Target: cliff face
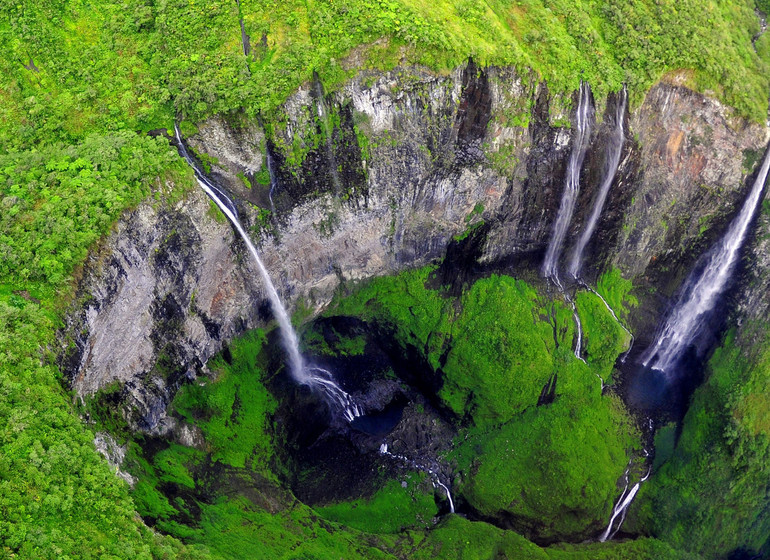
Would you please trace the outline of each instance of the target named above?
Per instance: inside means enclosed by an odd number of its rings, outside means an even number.
[[[189,140],[191,147],[214,158],[211,174],[237,196],[243,221],[250,227],[279,292],[291,308],[301,304],[316,312],[326,306],[341,283],[395,272],[451,254],[461,266],[447,267],[446,282],[460,284],[472,275],[539,266],[560,201],[572,139],[571,130],[562,126],[572,116],[557,113],[547,87],[505,68],[480,69],[471,63],[446,77],[415,70],[361,76],[337,92],[326,96],[317,83],[300,90],[285,104],[283,117],[270,125],[268,135],[254,125],[238,128],[223,121],[209,121]],[[98,258],[92,257],[82,283],[80,302],[70,315],[64,338],[74,342],[64,359],[65,371],[79,395],[89,395],[119,380],[133,427],[159,433],[173,428],[164,410],[179,385],[205,367],[206,361],[236,334],[264,323],[270,316],[263,289],[241,242],[211,207],[204,194],[196,191],[175,206],[147,202],[124,217]],[[641,105],[626,113],[626,133],[620,167],[600,222],[586,253],[587,277],[614,265],[639,285],[658,288],[645,300],[634,326],[646,330],[655,324],[665,301],[700,253],[718,237],[747,192],[746,177],[767,141],[765,128],[739,120],[717,102],[676,85],[661,83],[651,90]],[[581,176],[581,192],[565,245],[566,256],[590,212],[603,172],[611,123],[617,96],[597,101],[597,121]],[[268,164],[275,180],[267,185]]]

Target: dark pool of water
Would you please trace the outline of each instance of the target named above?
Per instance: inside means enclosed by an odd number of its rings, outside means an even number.
[[[385,407],[382,411],[376,412],[359,417],[353,420],[350,425],[355,430],[374,436],[382,436],[387,434],[395,428],[402,418],[403,411],[407,403],[400,399],[396,399]]]

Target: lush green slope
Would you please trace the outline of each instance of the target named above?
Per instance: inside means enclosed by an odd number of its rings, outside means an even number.
[[[530,67],[558,93],[573,91],[581,78],[589,81],[600,94],[628,82],[636,101],[666,71],[690,69],[689,83],[702,90],[709,90],[755,120],[764,119],[768,86],[767,66],[752,49],[751,37],[760,29],[752,0],[721,2],[714,0],[625,0],[613,2],[521,0],[517,2],[461,0],[289,0],[280,2],[273,0],[183,0],[123,2],[103,0],[55,0],[23,3],[5,0],[0,5],[0,71],[0,136],[4,149],[77,138],[93,130],[143,130],[170,125],[177,114],[196,121],[212,114],[243,109],[248,116],[269,114],[316,69],[327,86],[333,86],[362,68],[390,68],[400,64],[423,64],[440,71],[454,67],[471,55],[484,64],[514,65],[525,73]],[[251,54],[245,57],[241,44],[239,16],[251,38]]]
[[[110,471],[91,445],[92,434],[78,419],[51,355],[64,304],[73,297],[73,277],[89,251],[124,210],[150,195],[171,197],[166,179],[188,185],[189,173],[164,143],[136,133],[170,125],[179,116],[195,122],[215,113],[274,119],[282,101],[317,70],[326,87],[334,87],[361,69],[385,69],[418,62],[443,73],[472,55],[483,64],[510,64],[547,81],[555,93],[568,93],[586,78],[600,94],[627,81],[636,99],[665,72],[678,70],[691,86],[710,91],[752,119],[764,119],[768,84],[766,63],[750,47],[758,26],[751,1],[704,1],[541,2],[382,0],[291,1],[170,0],[161,2],[60,1],[20,2],[0,1],[0,205],[0,447],[0,554],[22,557],[159,557],[193,553],[172,540],[158,537],[137,520],[126,488]],[[441,395],[447,407],[476,426],[478,444],[495,450],[511,417],[523,414],[548,366],[567,374],[572,408],[553,407],[556,415],[602,401],[597,417],[585,416],[585,446],[592,446],[607,425],[622,426],[622,413],[594,396],[580,402],[577,394],[609,376],[609,357],[622,346],[622,333],[595,335],[612,327],[596,302],[584,293],[577,303],[587,309],[589,368],[568,362],[569,352],[548,347],[543,320],[528,332],[527,348],[545,360],[542,364],[506,364],[531,386],[526,394],[513,385],[502,395],[480,375],[470,383],[459,373],[471,362],[492,375],[494,353],[523,341],[517,324],[497,325],[493,347],[453,333],[459,347],[446,366],[447,384]],[[450,329],[495,325],[491,315],[453,317],[445,312],[440,296],[417,285],[411,295],[409,279],[400,289],[419,300],[420,320],[404,315],[403,340],[420,340],[430,363],[436,365]],[[163,500],[142,485],[134,496],[143,514],[168,523],[161,527],[194,543],[211,538],[212,547],[227,555],[228,538],[220,529],[242,530],[232,522],[245,511],[241,503],[209,504],[210,534],[184,532]],[[217,461],[244,469],[259,438],[231,447],[225,424],[207,424],[207,441],[218,450]],[[178,466],[189,460],[189,450],[173,449],[147,467],[146,476],[185,487],[192,477]],[[609,466],[619,465],[628,434],[620,429],[598,465],[594,511],[607,506]],[[525,286],[505,282],[495,288],[505,294],[512,314],[527,308],[539,313],[545,304]],[[498,508],[497,498],[515,490],[509,486],[493,497],[469,490],[479,510]],[[554,319],[563,341],[571,339],[568,312],[557,304]],[[562,438],[548,451],[571,469],[577,464]],[[351,532],[342,541],[322,542],[322,551],[346,554]],[[253,53],[243,56],[238,19],[243,18]],[[462,305],[483,307],[486,298],[479,287]],[[248,523],[281,523],[261,512]],[[226,400],[235,389],[224,384],[213,393]],[[303,522],[313,514],[301,508],[289,518]],[[757,44],[759,53],[767,57],[770,47],[765,36]],[[493,463],[478,471],[479,480],[497,468]],[[209,399],[191,392],[179,398]],[[460,451],[458,465],[470,461]],[[544,459],[533,454],[521,461]]]
[[[329,312],[364,317],[374,324],[387,325],[402,345],[424,350],[428,362],[442,373],[442,387],[438,394],[445,407],[470,427],[459,437],[453,459],[462,475],[459,492],[469,505],[487,518],[515,519],[514,526],[544,540],[558,540],[597,530],[607,517],[616,493],[615,484],[629,461],[628,453],[639,444],[620,400],[611,395],[602,396],[600,379],[609,380],[614,362],[606,354],[619,355],[630,341],[595,295],[580,293],[581,311],[586,327],[588,364],[579,361],[572,352],[574,325],[571,309],[561,301],[549,299],[524,282],[500,275],[478,281],[457,301],[425,286],[432,269],[422,269],[371,281],[357,293],[341,301]],[[557,377],[554,401],[546,406],[535,406],[553,374]]]
[[[770,514],[767,510],[767,497],[770,490],[770,410],[767,405],[770,394],[770,346],[765,325],[754,324],[746,327],[747,338],[737,342],[734,332],[730,333],[709,362],[706,383],[697,391],[686,417],[672,457],[654,475],[639,497],[640,506],[631,521],[674,544],[708,556],[723,557],[742,547],[748,557],[770,551]]]
[[[137,520],[125,484],[115,476],[94,449],[93,436],[74,412],[70,396],[64,392],[54,360],[54,339],[66,302],[71,299],[71,277],[97,239],[106,233],[120,212],[151,194],[170,196],[164,181],[173,178],[182,186],[185,170],[165,141],[124,133],[91,137],[75,147],[52,146],[36,151],[0,156],[0,200],[3,210],[0,221],[0,386],[0,556],[27,558],[152,558],[174,553],[179,543],[156,536]]]
[[[285,463],[285,442],[276,413],[276,401],[266,388],[270,350],[264,332],[258,329],[232,343],[227,361],[219,357],[209,362],[217,377],[183,387],[171,405],[174,415],[189,426],[199,426],[201,437],[193,448],[166,441],[136,439],[126,468],[138,479],[133,493],[138,510],[149,523],[189,543],[208,546],[214,558],[294,558],[300,551],[310,557],[381,558],[575,558],[690,558],[653,539],[585,546],[569,545],[541,548],[514,532],[449,514],[439,521],[429,478],[423,472],[403,472],[396,478],[374,477],[376,486],[359,498],[330,502],[312,509],[295,500],[276,474],[295,468]],[[601,397],[593,365],[570,370],[562,363],[557,371],[576,378],[576,383],[565,380],[552,404],[534,407],[542,382],[514,376],[498,388],[499,394],[520,384],[530,405],[521,413],[512,412],[501,425],[493,424],[478,408],[459,416],[455,450],[447,458],[456,470],[454,496],[492,519],[506,509],[520,528],[544,540],[566,536],[581,539],[601,530],[609,515],[609,507],[617,492],[615,483],[628,462],[626,452],[635,446],[634,433],[621,404],[611,396]],[[456,301],[424,286],[430,268],[374,280],[347,298],[342,298],[328,315],[355,310],[372,322],[371,334],[351,340],[336,333],[332,340],[323,339],[311,324],[305,339],[327,356],[357,357],[383,335],[382,325],[395,317],[414,318],[395,333],[406,346],[420,340],[413,335],[442,315],[446,316],[443,332],[452,347],[455,333],[464,332],[478,347],[493,331],[470,328],[463,322],[475,316],[496,316],[500,325],[517,321],[499,306],[507,300],[517,301],[532,324],[546,298],[527,285],[504,276],[477,281],[463,299],[460,313]],[[521,365],[551,358],[554,348],[520,358]],[[491,373],[502,366],[481,362],[469,366]],[[538,338],[538,329],[521,325],[527,335]],[[390,297],[409,292],[415,299],[398,300]],[[334,464],[341,473],[348,468],[339,457]],[[563,361],[580,362],[568,352]],[[593,337],[614,335],[593,330]],[[479,299],[481,293],[495,296]],[[566,340],[573,334],[564,329]]]

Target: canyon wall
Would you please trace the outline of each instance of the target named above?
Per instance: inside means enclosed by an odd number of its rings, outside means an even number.
[[[325,95],[317,83],[309,84],[286,101],[282,114],[263,127],[217,119],[202,124],[188,143],[211,164],[211,176],[235,195],[241,217],[251,231],[281,296],[291,308],[306,315],[321,311],[344,284],[432,262],[449,254],[458,265],[444,268],[443,282],[458,289],[471,278],[494,271],[533,276],[540,264],[560,200],[571,143],[570,115],[557,110],[570,100],[554,99],[544,84],[505,68],[480,69],[472,62],[444,77],[414,68],[381,74],[363,73],[336,91]],[[131,426],[160,434],[175,427],[164,411],[179,386],[204,371],[207,360],[240,332],[265,324],[271,317],[263,289],[241,242],[203,194],[196,190],[175,205],[150,200],[128,213],[86,266],[78,297],[61,335],[63,368],[77,394],[87,396],[104,389],[118,392]],[[586,251],[586,275],[590,282],[612,265],[637,284],[642,305],[631,326],[639,331],[652,330],[670,296],[698,257],[721,234],[749,188],[748,176],[766,148],[766,128],[740,120],[718,102],[676,84],[675,77],[653,87],[641,102],[630,106],[620,167],[596,232]],[[610,125],[602,116],[613,114],[618,95],[596,100],[597,121],[581,176],[581,190],[563,253],[568,254],[590,212],[602,175]],[[274,181],[268,180],[268,156]]]

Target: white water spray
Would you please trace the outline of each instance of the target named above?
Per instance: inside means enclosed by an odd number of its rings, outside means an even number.
[[[568,270],[573,278],[578,278],[582,265],[583,253],[597,225],[611,186],[618,170],[624,139],[624,121],[627,102],[627,92],[624,86],[619,95],[620,99],[616,106],[615,119],[615,128],[614,133],[608,144],[607,154],[605,162],[604,176],[589,219],[583,230],[573,251]]]
[[[581,82],[576,117],[574,142],[568,164],[564,189],[559,210],[555,221],[542,268],[542,275],[554,282],[561,292],[565,293],[559,278],[558,264],[567,230],[573,214],[579,190],[579,175],[588,145],[591,127],[589,107],[591,94],[590,86],[585,82]],[[571,305],[576,326],[576,340],[574,352],[575,356],[585,363],[581,355],[582,351],[582,325],[574,302],[570,297],[566,298]]]
[[[642,357],[643,365],[668,374],[682,356],[686,349],[697,341],[709,326],[705,320],[707,314],[713,310],[727,285],[738,261],[739,254],[762,194],[770,165],[770,147],[766,154],[754,184],[740,212],[730,225],[728,231],[720,240],[705,256],[705,264],[697,267],[686,280],[675,305],[660,329],[654,343],[645,351]]]
[[[582,356],[582,342],[583,336],[582,327],[582,323],[578,314],[576,305],[572,299],[568,299],[571,305],[573,310],[573,318],[575,322],[576,328],[576,340],[574,352],[575,357],[580,360],[584,363],[586,363],[585,359]]]
[[[309,386],[320,390],[330,403],[340,407],[346,419],[350,421],[363,414],[361,408],[353,402],[353,398],[335,383],[330,372],[316,367],[307,367],[299,351],[298,337],[292,326],[287,312],[255,247],[240,222],[234,205],[227,195],[205,176],[190,156],[181,138],[179,128],[175,124],[175,133],[180,152],[192,169],[199,185],[221,210],[236,229],[245,243],[257,266],[278,324],[283,345],[289,357],[289,369],[292,376],[297,383]]]

